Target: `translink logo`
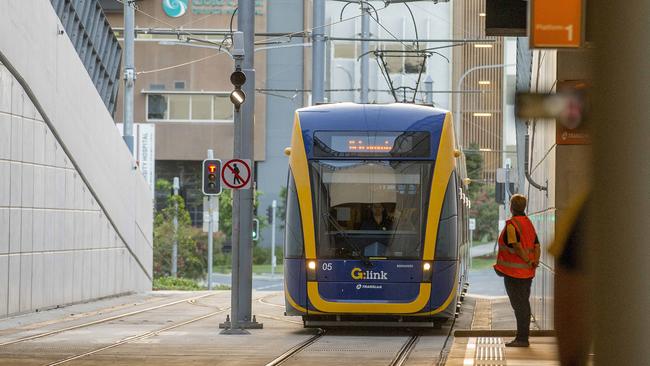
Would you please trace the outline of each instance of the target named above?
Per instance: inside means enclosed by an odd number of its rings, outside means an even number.
[[[360,280],[364,279],[371,280],[388,280],[388,273],[383,271],[377,272],[369,270],[364,272],[361,268],[356,267],[351,270],[351,277],[356,280]]]

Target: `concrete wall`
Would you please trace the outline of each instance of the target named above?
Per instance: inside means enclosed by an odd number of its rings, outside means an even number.
[[[548,254],[548,248],[554,240],[557,209],[556,204],[557,177],[556,170],[557,153],[556,136],[555,120],[537,120],[529,125],[531,163],[530,168],[532,179],[542,185],[548,185],[548,191],[539,191],[527,182],[524,193],[529,197],[528,213],[537,231],[541,246],[541,261],[533,285],[531,300],[534,315],[538,325],[544,329],[553,329],[553,299],[554,289],[553,284],[555,267],[554,258]],[[546,51],[534,51],[533,58],[533,71],[530,90],[542,93],[554,92],[557,64],[556,51],[544,50]]]
[[[113,121],[66,34],[48,0],[26,0],[7,3],[0,14],[0,33],[13,36],[0,38],[0,184],[0,317],[117,294],[151,289],[152,265],[152,209],[151,192],[114,126]]]
[[[537,323],[542,329],[554,329],[554,316],[553,312],[555,271],[555,259],[548,252],[548,247],[553,243],[558,223],[569,206],[580,193],[588,186],[590,177],[590,147],[586,145],[557,145],[556,122],[552,120],[537,120],[528,127],[531,142],[530,151],[532,155],[531,173],[533,180],[542,185],[548,185],[548,192],[538,190],[526,183],[524,194],[529,196],[528,212],[537,230],[542,248],[541,264],[534,281],[531,302]],[[546,50],[533,52],[531,92],[550,93],[555,91],[556,82],[564,80],[588,79],[587,51],[577,52],[561,52]]]

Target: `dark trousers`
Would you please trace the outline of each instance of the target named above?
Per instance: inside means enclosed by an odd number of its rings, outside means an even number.
[[[504,277],[505,288],[516,317],[517,327],[517,333],[516,340],[524,341],[528,341],[529,335],[529,330],[531,314],[531,308],[529,299],[531,290],[532,278],[528,279],[522,279],[505,276]]]

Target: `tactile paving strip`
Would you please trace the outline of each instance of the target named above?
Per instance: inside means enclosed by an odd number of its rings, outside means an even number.
[[[506,366],[505,350],[505,346],[501,337],[478,337],[476,341],[476,349],[474,359],[474,366]]]

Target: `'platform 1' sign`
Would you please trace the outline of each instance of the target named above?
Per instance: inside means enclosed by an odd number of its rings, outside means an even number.
[[[584,0],[531,0],[530,34],[531,48],[578,48],[582,45],[583,27]]]
[[[250,189],[251,185],[252,177],[251,160],[247,159],[232,159],[224,162],[221,172],[221,181],[226,188],[235,189]]]

